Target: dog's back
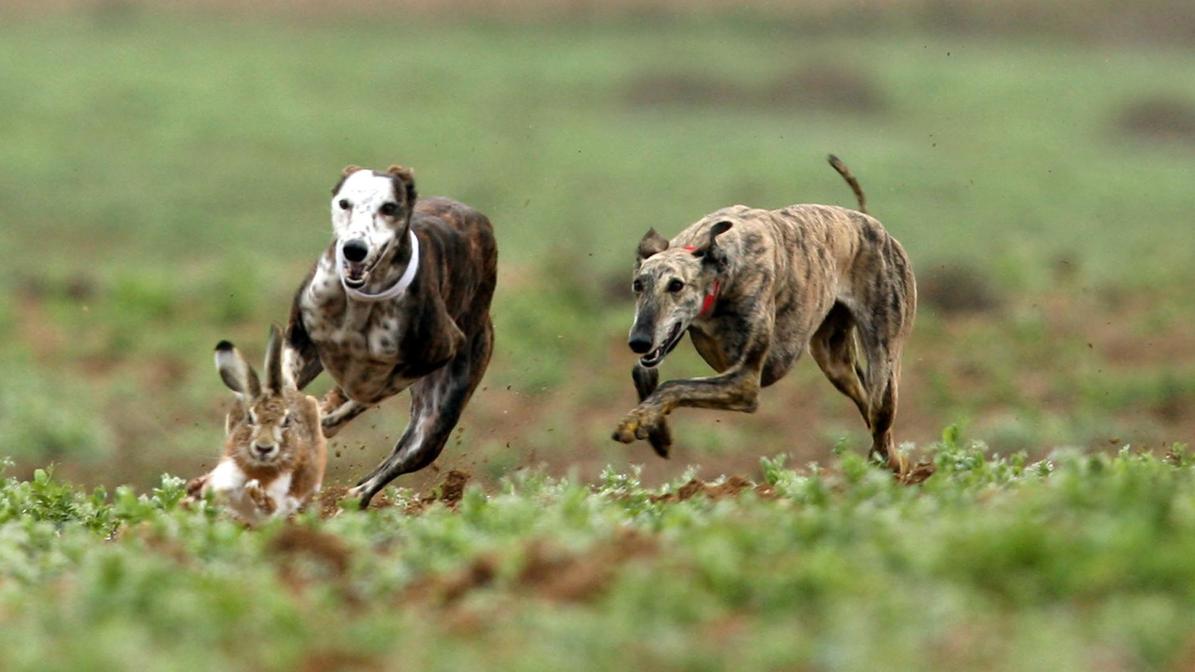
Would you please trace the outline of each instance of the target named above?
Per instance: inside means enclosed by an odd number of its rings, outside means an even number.
[[[462,203],[445,197],[428,197],[417,201],[412,217],[412,226],[427,243],[424,261],[427,275],[421,281],[438,283],[449,312],[468,336],[472,333],[464,326],[481,327],[481,317],[489,308],[496,283],[497,265],[497,247],[491,223],[485,215]]]

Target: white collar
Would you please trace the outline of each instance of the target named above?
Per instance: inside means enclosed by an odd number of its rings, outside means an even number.
[[[348,286],[344,276],[344,260],[342,248],[337,244],[336,255],[337,272],[346,295],[355,300],[366,302],[378,302],[393,299],[400,296],[407,290],[414,280],[419,266],[419,242],[413,231],[408,227],[408,236],[411,246],[411,254],[406,269],[395,285],[377,294],[370,294]]]

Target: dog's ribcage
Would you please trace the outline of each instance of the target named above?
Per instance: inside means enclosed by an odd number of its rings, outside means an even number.
[[[371,303],[347,300],[331,260],[325,256],[321,261],[309,285],[303,293],[300,305],[305,328],[318,349],[323,366],[350,398],[363,403],[374,403],[402,391],[415,381],[393,375],[396,365],[400,364],[400,343],[405,324],[400,304],[403,298]]]

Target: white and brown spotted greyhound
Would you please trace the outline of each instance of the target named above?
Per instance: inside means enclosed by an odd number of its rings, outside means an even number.
[[[411,387],[411,420],[390,455],[349,493],[365,505],[395,477],[427,467],[438,457],[487,367],[493,347],[493,332],[489,309],[496,282],[497,248],[489,219],[460,202],[438,197],[417,200],[413,171],[397,165],[381,172],[348,166],[331,193],[333,240],[296,293],[287,334],[287,364],[301,390],[325,369],[337,385],[324,397],[322,427],[330,438],[359,413]]]
[[[853,401],[873,434],[872,452],[903,475],[910,466],[895,452],[891,429],[896,412],[901,350],[912,327],[916,304],[915,280],[905,250],[866,210],[864,193],[845,165],[832,155],[829,162],[851,186],[859,202],[858,210],[826,205],[794,205],[773,211],[736,205],[709,214],[669,241],[650,229],[639,243],[633,281],[637,312],[629,337],[629,347],[641,356],[632,374],[641,403],[619,423],[613,438],[626,443],[645,438],[665,458],[672,442],[665,416],[679,406],[755,412],[759,390],[782,378],[807,347],[833,386]],[[657,366],[688,332],[700,356],[719,374],[708,377],[660,382]]]

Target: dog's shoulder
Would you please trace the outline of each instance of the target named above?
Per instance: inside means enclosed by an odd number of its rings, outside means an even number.
[[[733,226],[718,237],[725,244],[738,239],[747,232],[760,230],[766,226],[765,222],[770,216],[769,211],[739,204],[722,208],[706,215],[693,224],[686,228],[671,241],[670,246],[674,247],[704,243],[709,235],[709,230],[717,223],[728,222]]]
[[[463,232],[474,229],[492,232],[492,225],[488,217],[474,208],[454,199],[439,196],[418,199],[412,215],[412,221],[417,229],[431,229],[443,227]]]

